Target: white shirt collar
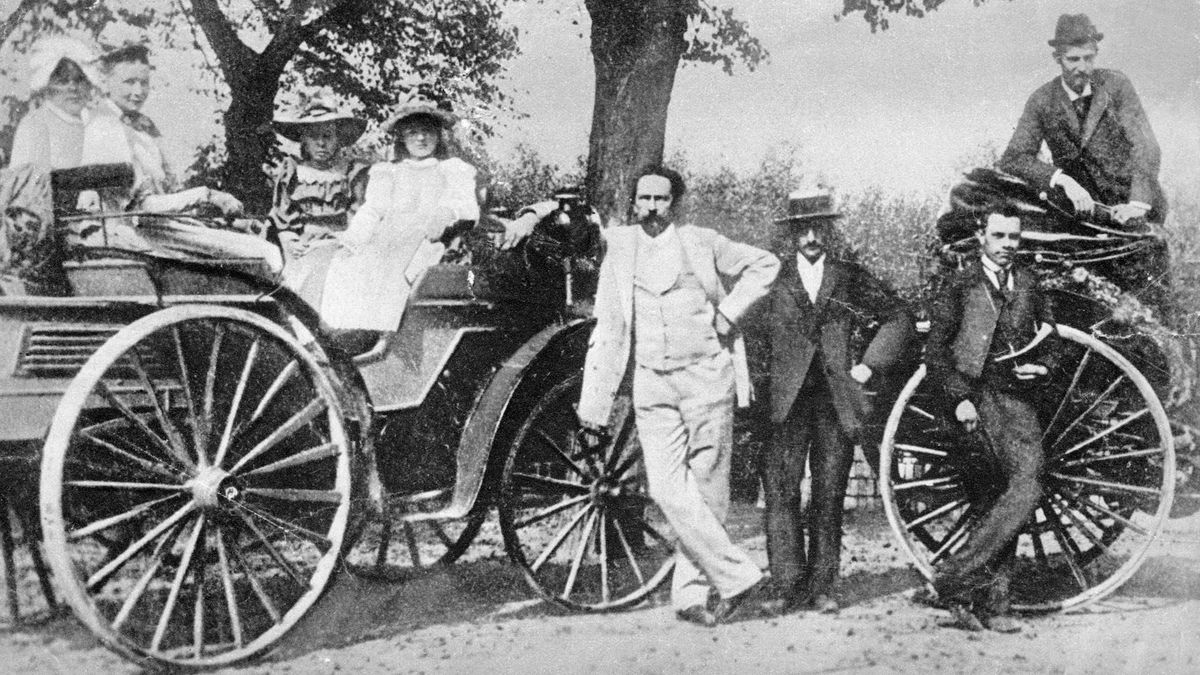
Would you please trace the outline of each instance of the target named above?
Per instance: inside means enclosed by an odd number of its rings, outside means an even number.
[[[1002,267],[985,255],[981,255],[981,259],[985,273],[991,282],[993,286],[999,289],[999,284],[997,275],[997,271]],[[1006,282],[1007,290],[1013,290],[1014,286],[1013,273],[1012,265],[1007,268],[1008,274]]]
[[[669,223],[657,237],[652,237],[647,234],[640,224],[633,225],[638,228],[638,237],[643,243],[656,246],[664,244],[668,242],[676,236],[676,229],[673,223]]]
[[[1071,89],[1060,76],[1060,84],[1067,94],[1069,98],[1069,100],[1073,102],[1079,98],[1089,96],[1093,94],[1092,86],[1090,81],[1085,84],[1085,87],[1082,93],[1078,93]]]
[[[797,270],[803,286],[811,302],[815,304],[816,300],[823,278],[825,255],[820,256],[815,262],[811,262],[798,251],[796,257]]]

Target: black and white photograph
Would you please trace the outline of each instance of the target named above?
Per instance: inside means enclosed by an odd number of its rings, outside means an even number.
[[[1200,671],[1200,0],[0,0],[0,673],[461,673],[1190,673]]]

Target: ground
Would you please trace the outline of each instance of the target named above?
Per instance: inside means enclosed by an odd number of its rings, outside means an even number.
[[[772,619],[751,619],[709,630],[678,622],[661,597],[649,605],[613,615],[571,615],[531,598],[522,578],[486,536],[472,548],[475,558],[396,586],[342,575],[314,611],[261,660],[229,673],[297,673],[520,672],[524,673],[799,672],[909,672],[1200,673],[1200,516],[1173,521],[1137,575],[1107,600],[1081,612],[1026,618],[1020,635],[972,634],[937,626],[945,614],[910,602],[917,579],[897,548],[879,510],[850,512],[843,558],[842,611],[837,617],[800,613]],[[19,673],[133,673],[136,669],[100,646],[73,618],[64,616],[0,630],[0,671]],[[751,504],[735,505],[731,528],[761,565],[766,563],[760,512]]]

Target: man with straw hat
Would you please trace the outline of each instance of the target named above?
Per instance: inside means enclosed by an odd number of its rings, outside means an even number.
[[[914,329],[903,302],[861,265],[834,257],[835,224],[840,216],[827,189],[799,190],[788,196],[788,215],[775,221],[783,227],[783,269],[771,293],[771,400],[772,442],[760,462],[766,505],[765,526],[772,583],[781,609],[805,608],[833,614],[840,609],[835,594],[840,558],[843,505],[855,444],[864,441],[863,428],[869,405],[861,385],[875,380],[897,363]],[[855,353],[852,335],[873,320],[882,325],[861,356]],[[801,514],[801,486],[806,464],[811,468],[811,495],[807,521]]]
[[[1085,14],[1063,15],[1058,18],[1054,39],[1049,40],[1054,59],[1061,69],[1061,75],[1041,86],[1029,98],[1012,137],[998,166],[1045,190],[1061,189],[1079,214],[1091,217],[1096,201],[1111,206],[1111,217],[1120,224],[1143,217],[1150,222],[1162,222],[1167,212],[1167,203],[1158,179],[1160,150],[1139,98],[1127,76],[1117,70],[1094,68],[1099,44],[1103,37]],[[1042,162],[1037,156],[1044,141],[1052,156],[1052,163]]]

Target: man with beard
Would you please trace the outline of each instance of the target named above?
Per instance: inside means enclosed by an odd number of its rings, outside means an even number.
[[[1009,615],[1008,581],[1015,555],[1017,535],[1041,498],[1040,473],[1043,465],[1042,430],[1037,413],[1037,394],[1054,365],[1054,317],[1031,272],[1012,263],[1021,239],[1021,220],[995,213],[988,215],[977,235],[981,250],[980,258],[949,274],[932,304],[924,359],[932,383],[945,395],[944,402],[962,427],[962,440],[969,446],[989,444],[1002,490],[989,509],[971,527],[964,545],[936,566],[934,585],[940,600],[948,604],[958,627],[970,630],[1019,631],[1019,627]]]
[[[1111,217],[1120,224],[1143,217],[1150,222],[1163,222],[1168,207],[1158,177],[1161,152],[1139,98],[1128,78],[1119,71],[1095,68],[1099,42],[1103,37],[1085,14],[1059,16],[1054,39],[1048,41],[1062,74],[1037,89],[1029,98],[1012,137],[998,166],[1043,189],[1061,188],[1079,215],[1091,216],[1096,201],[1112,206]],[[1040,160],[1038,156],[1044,141],[1052,154],[1052,164]]]
[[[632,367],[632,397],[648,489],[679,539],[672,588],[672,601],[680,620],[710,626],[730,620],[741,610],[762,604],[763,572],[730,538],[724,527],[730,497],[729,478],[732,443],[732,409],[736,394],[739,404],[748,403],[749,379],[737,323],[753,303],[766,295],[779,270],[779,261],[768,252],[730,240],[715,231],[676,222],[685,185],[677,171],[653,165],[638,173],[633,203],[634,226],[608,228],[595,303],[596,326],[590,340],[577,416],[584,428],[599,432],[609,425],[618,389]],[[715,589],[720,598],[711,612],[707,606],[710,589]],[[736,281],[727,291],[722,277]]]
[[[783,273],[771,293],[771,419],[774,426],[772,444],[762,458],[760,466],[766,504],[765,523],[771,578],[781,608],[804,607],[831,614],[839,611],[834,589],[839,569],[844,500],[855,444],[864,442],[863,428],[869,406],[861,386],[896,364],[913,332],[912,322],[900,298],[860,265],[825,255],[832,242],[834,222],[840,217],[829,191],[797,192],[789,195],[787,216],[776,221],[789,230],[783,237],[787,242]],[[881,326],[859,359],[852,344],[854,331],[865,329],[871,321]],[[807,519],[801,514],[801,485],[807,463],[811,470],[811,496]]]

